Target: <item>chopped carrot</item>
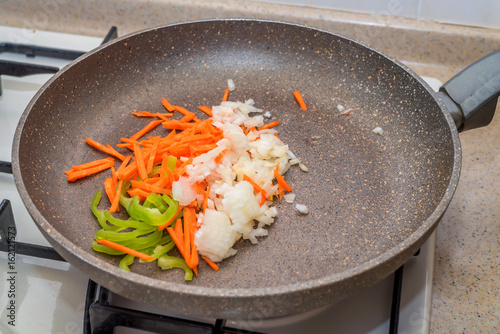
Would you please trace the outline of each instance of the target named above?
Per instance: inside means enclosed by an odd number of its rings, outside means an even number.
[[[146,167],[144,163],[143,151],[140,148],[138,144],[133,144],[133,149],[135,157],[135,162],[137,163],[138,173],[139,171],[139,176],[144,180],[148,178]]]
[[[266,124],[258,129],[260,132],[260,130],[269,129],[276,126],[280,124],[280,122],[278,119],[277,121]]]
[[[82,170],[98,166],[100,166],[100,165],[112,162],[114,165],[114,159],[112,158],[104,158],[106,159],[102,159],[91,161],[91,162],[73,166],[72,165],[71,170],[65,172],[65,174],[67,174],[75,171]]]
[[[152,261],[156,259],[154,257],[143,253],[132,249],[117,243],[110,241],[106,239],[97,239],[96,242],[114,249],[131,255],[142,259],[146,261]]]
[[[274,175],[277,180],[279,185],[286,191],[291,192],[292,190],[292,188],[278,172],[278,166],[277,166],[274,171]]]
[[[144,201],[147,197],[149,194],[149,192],[147,192],[141,189],[138,188],[128,189],[127,194],[131,197],[138,196],[140,200],[140,201]]]
[[[222,102],[226,102],[228,98],[229,93],[229,89],[227,87],[224,92],[224,93],[223,97]]]
[[[188,266],[190,267],[192,266],[191,259],[191,225],[189,217],[190,210],[186,207],[185,206],[183,210],[184,222],[183,226],[184,228],[184,258]]]
[[[119,211],[119,200],[123,184],[123,180],[119,180],[118,183],[118,185],[113,199],[112,204],[109,210],[110,214],[111,213]]]
[[[182,220],[179,218],[176,223],[174,229],[176,234],[182,239],[184,238],[183,227]],[[182,210],[182,208],[183,207],[179,206],[179,209]]]
[[[170,192],[170,190],[163,188],[150,184],[143,182],[132,180],[130,182],[132,187],[135,188],[141,189],[147,192],[151,192],[159,194],[167,194],[167,196]]]
[[[202,255],[203,256],[201,256],[204,261],[215,271],[218,271],[219,269],[219,267],[212,261],[206,257]]]
[[[216,164],[220,163],[220,162],[224,156],[228,151],[228,149],[223,149],[225,150],[222,150],[214,160]]]
[[[108,177],[104,182],[105,191],[110,202],[111,203],[112,203],[114,199],[116,194],[116,190],[113,186],[113,179],[112,177]]]
[[[163,120],[155,120],[157,121],[152,121],[146,125],[143,129],[140,130],[128,139],[132,140],[137,140],[153,129],[160,124],[164,122]]]
[[[255,191],[261,194],[261,202],[259,203],[261,207],[265,202],[265,201],[268,196],[265,190],[263,189],[255,182],[249,177],[245,174],[243,176],[243,180],[249,182],[253,187]]]
[[[108,162],[106,163],[92,167],[81,170],[68,171],[67,177],[67,181],[69,182],[73,182],[81,178],[92,175],[110,168],[114,165],[114,162]]]
[[[245,135],[248,135],[249,132],[246,128],[244,124],[240,125],[240,126]]]
[[[157,151],[160,138],[161,137],[153,137],[153,145],[151,149],[150,154],[146,168],[146,170],[148,174],[152,172],[155,159]]]
[[[142,111],[140,112],[134,112],[130,113],[132,114],[139,117],[159,117],[157,118],[166,117],[172,117],[173,115],[173,113],[152,113],[148,111]]]
[[[123,161],[126,158],[122,154],[116,151],[113,147],[108,144],[105,146],[89,138],[86,138],[86,142],[91,146],[104,152],[116,157],[117,158]]]
[[[169,226],[169,227],[166,228],[169,234],[172,238],[178,249],[183,257],[186,258],[184,244],[184,238],[182,238],[182,236],[176,233],[173,228]],[[176,221],[176,227],[177,225],[178,224],[182,224],[181,218]]]
[[[302,96],[299,91],[294,91],[293,94],[301,109],[303,110],[307,110],[307,107],[304,101]]]
[[[175,110],[187,117],[189,117],[187,121],[185,121],[185,122],[193,120],[196,122],[197,122],[201,121],[197,118],[196,117],[194,113],[189,111],[186,109],[180,106],[176,106],[178,105],[174,106],[173,106]]]
[[[206,114],[210,117],[214,116],[212,114],[212,109],[210,107],[206,106],[199,106],[198,109]]]
[[[133,156],[127,156],[122,162],[122,163],[116,171],[116,173],[118,173],[122,171],[127,165],[130,161],[132,157]]]
[[[170,112],[176,111],[175,110],[175,108],[164,98],[162,98],[162,105]]]

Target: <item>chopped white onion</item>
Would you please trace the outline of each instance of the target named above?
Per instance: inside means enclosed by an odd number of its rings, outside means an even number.
[[[338,104],[337,107],[337,108],[340,112],[344,111],[345,107],[342,105]]]
[[[271,202],[262,198],[262,193],[256,192],[251,183],[244,180],[244,174],[270,195],[278,192],[278,185],[273,183],[275,168],[281,176],[295,163],[303,170],[307,172],[307,168],[276,135],[277,131],[273,129],[250,131],[245,135],[241,126],[260,128],[264,123],[264,117],[271,117],[270,113],[254,107],[254,101],[250,99],[244,103],[228,101],[212,108],[212,124],[223,132],[224,138],[217,143],[217,147],[195,158],[186,168],[187,177],[181,178],[173,184],[173,197],[185,206],[195,200],[204,200],[191,186],[205,180],[211,190],[207,202],[208,207],[204,215],[200,214],[198,221],[200,228],[196,234],[195,241],[199,251],[213,261],[219,261],[236,253],[232,246],[240,238],[248,239],[253,243],[258,243],[257,238],[266,236],[268,232],[265,227],[273,223],[278,212]],[[292,204],[295,199],[294,193],[287,193],[284,200]],[[306,205],[300,205],[296,208],[305,215],[308,211]],[[229,78],[228,85],[229,90],[234,84]],[[215,162],[223,150],[225,152],[221,159]],[[182,185],[183,190],[177,189]]]
[[[299,163],[299,167],[302,171],[307,172],[308,172],[308,167],[302,163]]]
[[[284,198],[287,203],[293,203],[295,199],[295,194],[293,193],[288,193],[284,195]]]
[[[295,206],[298,211],[303,214],[308,214],[309,212],[309,210],[307,206],[303,204],[296,204],[296,206]]]
[[[229,79],[227,80],[228,88],[230,91],[234,91],[235,87],[235,84],[233,80],[231,79]]]
[[[372,131],[377,134],[382,135],[384,131],[383,130],[381,127],[375,127]]]

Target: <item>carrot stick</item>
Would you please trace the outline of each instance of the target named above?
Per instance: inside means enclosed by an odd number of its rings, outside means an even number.
[[[185,116],[189,116],[188,120],[184,121],[185,122],[189,122],[187,121],[193,120],[196,122],[197,122],[201,121],[197,118],[196,117],[194,113],[180,106],[175,105],[174,107],[175,111],[177,111]],[[182,123],[182,120],[181,121]]]
[[[135,161],[136,161],[139,174],[140,178],[144,180],[148,178],[148,175],[144,161],[143,153],[138,144],[133,144],[133,149],[135,157]]]
[[[266,191],[263,189],[255,182],[249,177],[245,174],[243,174],[243,180],[249,182],[253,187],[255,191],[261,193],[264,198],[266,198],[268,197]]]
[[[65,172],[65,174],[69,174],[68,173],[80,170],[82,170],[98,166],[112,162],[114,165],[114,159],[109,157],[108,158],[91,161],[91,162],[73,166],[72,165],[71,170]]]
[[[185,130],[193,127],[195,125],[191,123],[182,122],[178,120],[170,120],[168,121],[163,121],[162,125],[167,129],[181,130]]]
[[[166,228],[180,252],[181,254],[184,258],[186,257],[185,252],[183,241],[180,237],[174,230],[173,228],[169,226],[169,227]],[[182,224],[181,219],[178,219],[177,223],[176,221],[176,227],[177,225],[178,224]]]
[[[133,180],[130,180],[132,188],[138,188],[143,190],[147,192],[151,192],[159,194],[168,194],[171,192],[167,189],[158,187],[151,184],[149,184],[145,182],[141,182]]]
[[[117,158],[123,161],[126,158],[122,154],[118,152],[112,147],[108,144],[105,146],[95,141],[90,138],[86,138],[86,142],[91,146],[97,149],[116,157]]]
[[[229,93],[229,89],[227,87],[224,92],[223,98],[222,101],[223,102],[227,101]]]
[[[206,114],[210,117],[212,117],[213,116],[212,111],[212,109],[210,107],[206,106],[199,106],[198,109]]]
[[[127,165],[130,161],[132,157],[133,156],[127,156],[122,162],[118,169],[116,171],[117,174],[121,172]]]
[[[278,184],[282,186],[286,191],[290,192],[292,191],[292,187],[285,181],[284,177],[279,174],[278,171],[278,166],[277,166],[274,171],[274,175],[278,182]]]
[[[159,117],[157,118],[166,117],[172,117],[173,115],[173,113],[152,113],[148,111],[143,111],[139,112],[132,112],[130,113],[138,117]]]
[[[153,129],[160,124],[164,122],[163,120],[154,120],[156,121],[152,121],[146,125],[143,129],[140,130],[128,139],[132,140],[137,140]]]
[[[170,112],[176,111],[175,110],[175,108],[164,98],[162,98],[162,105]]]
[[[202,255],[202,257],[201,255],[202,259],[215,271],[218,271],[219,269],[220,268],[216,264],[206,257]]]
[[[112,177],[108,177],[104,182],[105,191],[110,202],[111,203],[112,203],[115,197],[116,193],[116,191],[113,186],[113,181]]]
[[[112,167],[114,163],[110,163],[106,164],[103,164],[95,167],[89,168],[82,170],[71,171],[67,176],[67,181],[69,182],[73,182],[81,178],[92,175]]]
[[[183,231],[182,220],[179,218],[176,223],[174,229],[175,233],[179,236],[182,241],[184,237],[183,234],[184,234]]]
[[[131,255],[142,259],[146,261],[152,261],[156,259],[154,257],[143,253],[132,249],[114,242],[110,241],[106,239],[97,239],[96,242],[114,249]]]
[[[184,220],[184,225],[183,223],[184,231],[184,258],[188,266],[191,267],[191,236],[191,225],[189,221],[189,219],[187,219],[186,215],[189,215],[189,209],[185,206],[183,210]]]
[[[131,197],[138,196],[140,200],[140,201],[144,201],[147,197],[149,194],[149,192],[147,192],[141,189],[138,188],[128,189],[127,194]]]
[[[151,149],[150,154],[146,168],[146,170],[148,174],[152,172],[153,167],[160,138],[161,137],[154,137],[153,144],[153,145]]]
[[[214,160],[216,164],[220,163],[220,162],[224,156],[228,151],[228,149],[223,149],[225,150],[222,150]]]
[[[269,129],[276,126],[280,124],[280,122],[278,119],[277,121],[266,124],[258,129],[260,132],[260,130]]]
[[[111,213],[119,211],[119,202],[121,191],[123,184],[123,180],[119,180],[117,188],[113,199],[112,204],[109,210],[110,214]]]
[[[211,141],[212,143],[214,138],[215,140],[215,136],[211,134],[194,134],[196,135],[191,135],[182,137],[181,140],[182,143],[189,142],[200,141],[212,139],[213,140]]]
[[[191,260],[191,267],[196,276],[197,274],[197,267],[199,263],[199,259],[198,255],[197,248],[194,242],[192,242],[191,257],[190,262]]]
[[[177,211],[175,215],[168,221],[165,224],[158,226],[158,230],[160,231],[166,228],[172,224],[172,223],[178,215],[182,209],[182,206],[179,206]]]
[[[295,98],[302,110],[307,110],[306,104],[305,103],[299,91],[294,91],[293,94]]]

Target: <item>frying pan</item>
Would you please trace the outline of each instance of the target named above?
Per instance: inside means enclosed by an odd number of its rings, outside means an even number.
[[[18,125],[13,148],[13,173],[23,201],[38,227],[58,253],[97,283],[125,297],[179,314],[236,319],[250,316],[262,318],[282,316],[306,311],[336,302],[386,277],[409,259],[432,233],[448,205],[457,185],[461,163],[461,152],[457,126],[460,130],[486,125],[491,120],[499,89],[497,72],[500,61],[497,53],[458,76],[436,93],[418,76],[399,62],[354,40],[304,26],[270,21],[244,20],[209,20],[157,27],[116,39],[80,57],[52,77],[30,102]],[[272,112],[271,120],[280,119],[279,136],[310,170],[306,173],[293,167],[285,175],[296,193],[296,203],[307,204],[311,213],[302,216],[288,203],[278,203],[278,219],[256,246],[244,240],[236,243],[237,255],[225,260],[217,273],[200,263],[199,274],[192,282],[184,283],[182,271],[162,271],[152,264],[134,264],[130,273],[117,267],[119,259],[94,252],[91,241],[99,227],[90,210],[90,202],[96,190],[101,189],[105,174],[95,175],[74,183],[67,183],[64,173],[72,165],[104,157],[85,144],[85,136],[104,143],[116,143],[143,127],[150,120],[136,119],[129,112],[136,110],[162,112],[161,97],[194,111],[198,105],[219,105],[229,77],[237,84],[230,97],[233,102],[254,98],[257,107]],[[301,92],[309,108],[301,111],[291,94],[295,89]],[[338,111],[339,104],[352,111],[347,116]],[[376,126],[384,129],[381,135],[372,131]],[[462,91],[465,83],[471,93]]]

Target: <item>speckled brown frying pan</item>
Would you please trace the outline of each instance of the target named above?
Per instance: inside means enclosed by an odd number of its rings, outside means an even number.
[[[177,313],[244,319],[249,314],[260,317],[272,317],[296,313],[333,303],[389,275],[412,256],[432,232],[449,203],[458,182],[461,156],[458,131],[442,100],[420,78],[393,59],[356,42],[333,34],[297,25],[249,20],[216,20],[165,26],[148,30],[117,39],[81,57],[55,75],[33,98],[20,120],[13,149],[13,168],[16,182],[24,202],[43,234],[63,257],[95,281],[121,295]],[[237,89],[230,93],[230,101],[254,99],[256,106],[272,113],[271,120],[280,119],[279,135],[310,169],[308,173],[292,167],[286,175],[296,195],[296,202],[309,206],[309,215],[300,215],[290,203],[278,203],[279,218],[257,246],[244,241],[236,243],[237,255],[224,261],[216,273],[201,262],[198,276],[190,283],[183,282],[183,273],[176,270],[161,271],[152,264],[134,264],[132,272],[124,272],[117,267],[118,259],[94,252],[91,244],[98,226],[89,208],[92,195],[103,186],[104,173],[68,184],[64,172],[72,165],[104,157],[84,143],[86,136],[103,143],[116,143],[143,127],[150,120],[133,118],[129,113],[134,110],[163,111],[161,97],[194,111],[200,105],[219,105],[229,77],[234,80]],[[308,107],[307,111],[300,110],[292,94],[296,89],[301,92]],[[339,104],[351,110],[347,116],[336,108]],[[384,129],[381,135],[372,131],[376,126]]]

